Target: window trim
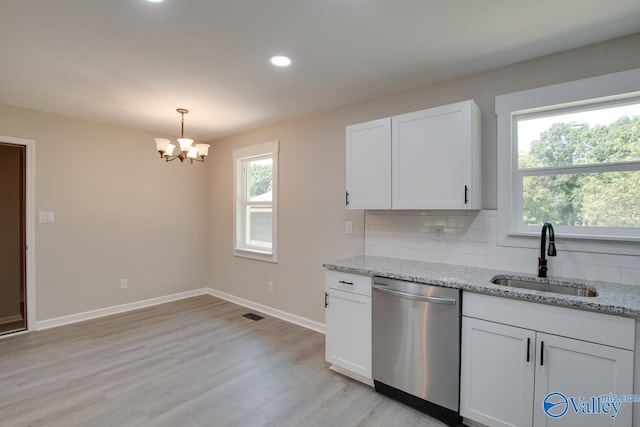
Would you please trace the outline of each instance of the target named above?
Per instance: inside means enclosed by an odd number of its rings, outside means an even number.
[[[233,255],[241,257],[276,263],[278,262],[278,166],[279,141],[270,142],[238,149],[232,151],[233,167],[233,194],[234,200],[233,223]],[[254,247],[247,247],[241,244],[244,234],[243,228],[247,224],[239,217],[244,214],[246,191],[246,179],[242,166],[245,161],[262,157],[272,157],[273,178],[272,189],[272,199],[271,203],[272,209],[272,246],[271,251],[262,250]]]
[[[519,184],[516,180],[517,174],[517,149],[514,142],[515,136],[514,116],[540,112],[546,110],[551,106],[571,108],[582,104],[596,102],[600,99],[609,101],[613,101],[640,95],[640,88],[637,83],[640,79],[640,68],[631,70],[497,96],[495,100],[495,111],[497,118],[497,130],[498,232],[498,245],[529,248],[536,248],[539,243],[539,231],[524,231],[517,229],[518,211],[516,192]],[[637,244],[640,240],[639,236],[616,236],[604,234],[574,234],[555,230],[564,250],[617,254],[640,255],[640,248]]]

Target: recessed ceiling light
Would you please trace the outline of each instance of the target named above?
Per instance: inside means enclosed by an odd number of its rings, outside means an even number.
[[[272,65],[280,67],[286,67],[290,65],[291,65],[292,60],[288,57],[280,55],[275,55],[277,56],[272,56],[269,60]]]
[[[150,2],[157,3],[161,2],[164,0],[146,0]]]

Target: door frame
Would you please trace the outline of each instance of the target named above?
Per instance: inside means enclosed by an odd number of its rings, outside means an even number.
[[[36,315],[36,290],[35,267],[35,140],[5,136],[0,136],[0,143],[4,143],[24,146],[26,150],[26,181],[25,208],[26,256],[26,271],[25,284],[27,311],[27,331],[32,331],[37,329]]]

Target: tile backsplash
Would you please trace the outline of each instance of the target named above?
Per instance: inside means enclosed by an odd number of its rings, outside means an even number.
[[[506,270],[536,274],[539,249],[507,247],[497,245],[497,212],[494,210],[470,211],[366,211],[365,216],[365,254]],[[558,256],[549,258],[549,275],[617,282],[640,285],[640,257],[633,256],[578,252],[563,250],[561,239],[557,239]]]

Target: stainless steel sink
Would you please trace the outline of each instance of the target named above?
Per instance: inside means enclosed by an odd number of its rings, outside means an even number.
[[[516,278],[502,277],[495,277],[491,280],[494,284],[516,288],[533,290],[537,291],[568,295],[587,297],[597,297],[597,291],[590,289],[583,285],[575,283],[557,284],[550,283],[547,281],[542,282],[517,279]]]

